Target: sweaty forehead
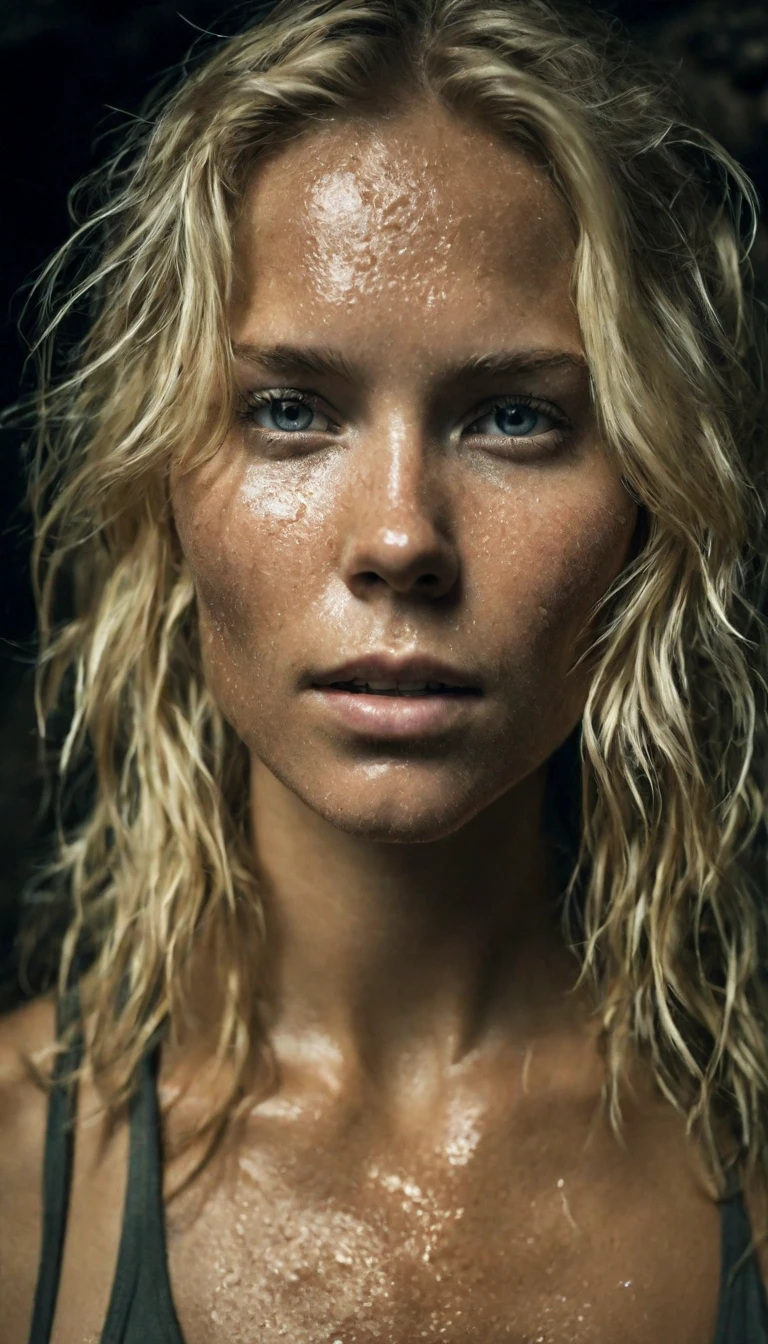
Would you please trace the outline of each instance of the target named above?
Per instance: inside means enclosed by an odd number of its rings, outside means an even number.
[[[245,197],[235,240],[244,299],[257,288],[263,300],[277,284],[284,297],[295,291],[304,306],[388,302],[428,310],[465,296],[515,302],[566,296],[574,243],[571,220],[544,174],[522,151],[437,105],[417,106],[390,118],[375,121],[341,120],[302,135],[254,170]]]

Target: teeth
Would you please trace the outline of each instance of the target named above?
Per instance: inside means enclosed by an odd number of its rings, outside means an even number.
[[[403,681],[391,680],[367,681],[359,676],[346,682],[332,683],[340,689],[349,689],[370,694],[383,694],[409,696],[416,696],[431,692],[435,693],[461,690],[463,688],[436,681]]]

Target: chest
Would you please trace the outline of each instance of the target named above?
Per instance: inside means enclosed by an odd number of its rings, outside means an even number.
[[[697,1178],[682,1126],[667,1108],[625,1126],[623,1145],[596,1119],[593,1104],[554,1107],[541,1102],[505,1120],[478,1120],[465,1105],[437,1147],[433,1121],[403,1139],[347,1110],[303,1121],[263,1120],[225,1145],[195,1181],[165,1206],[168,1265],[173,1298],[186,1344],[375,1344],[471,1344],[643,1344],[670,1338],[678,1344],[713,1344],[720,1272],[719,1212]],[[99,1344],[114,1277],[126,1184],[127,1136],[124,1129],[106,1147],[85,1128],[78,1138],[74,1185],[53,1344]]]
[[[657,1150],[652,1168],[640,1147],[632,1156],[549,1132],[542,1144],[540,1134],[499,1135],[471,1154],[457,1147],[454,1162],[437,1164],[416,1150],[369,1148],[351,1136],[331,1147],[276,1149],[271,1144],[235,1154],[205,1183],[170,1206],[167,1220],[170,1274],[179,1319],[188,1344],[220,1344],[224,1341],[367,1344],[380,1339],[392,1344],[482,1341],[486,1344],[602,1344],[646,1344],[650,1339],[673,1338],[680,1344],[710,1344],[714,1336],[720,1251],[718,1212],[685,1176],[685,1163]]]

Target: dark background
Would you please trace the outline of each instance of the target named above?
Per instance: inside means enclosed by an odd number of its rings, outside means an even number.
[[[174,3],[126,3],[122,0],[0,0],[0,408],[11,404],[19,395],[25,349],[16,326],[32,276],[68,233],[67,194],[74,184],[109,152],[121,125],[138,109],[155,84],[177,66],[204,29],[226,34],[247,21],[248,3],[233,8],[207,0],[178,0]],[[20,433],[6,427],[0,433],[0,1009],[14,1000],[12,943],[20,889],[43,851],[48,823],[41,817],[31,690],[31,668],[34,646],[34,613],[28,577],[28,524],[20,505],[23,491]],[[623,21],[645,47],[676,68],[706,123],[751,173],[764,201],[768,192],[768,6],[744,0],[618,0],[600,6]],[[768,274],[768,234],[761,234],[755,264]]]

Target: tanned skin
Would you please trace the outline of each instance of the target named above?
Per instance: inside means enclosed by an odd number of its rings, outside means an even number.
[[[252,173],[236,232],[238,279],[230,318],[242,414],[211,461],[172,479],[173,517],[197,590],[207,675],[215,697],[251,753],[253,837],[268,921],[269,1039],[278,1079],[193,1185],[168,1207],[169,1265],[177,1309],[187,1342],[501,1344],[712,1344],[718,1297],[719,1213],[682,1121],[638,1073],[620,1145],[600,1111],[601,1064],[586,995],[570,993],[578,970],[552,916],[558,889],[542,810],[548,760],[581,719],[590,668],[570,669],[588,639],[590,611],[633,555],[638,514],[597,431],[580,329],[570,295],[574,227],[545,174],[518,151],[436,105],[420,104],[380,121],[331,121],[292,141]],[[45,1099],[16,1063],[19,1051],[51,1040],[51,1003],[42,999],[1,1025],[0,1344],[26,1339],[37,1267]],[[55,1344],[97,1344],[114,1271],[125,1181],[126,1123],[108,1134],[98,1125],[78,1130],[76,1176],[54,1336]],[[407,727],[403,702],[358,692],[358,706],[401,706],[369,728],[318,676],[372,653],[446,662],[478,693],[455,698],[441,721]],[[169,1144],[206,1099],[205,1032],[162,1059],[163,1097],[191,1075],[195,1085],[167,1123]],[[209,1010],[210,966],[199,971],[201,1021]],[[557,357],[537,368],[518,368],[523,351]],[[169,1190],[182,1169],[169,1163]],[[82,1116],[94,1099],[83,1087]]]

